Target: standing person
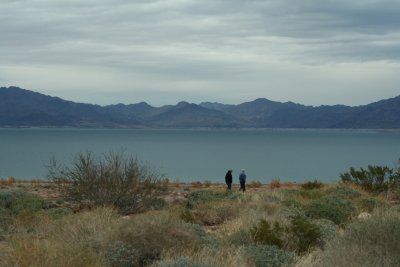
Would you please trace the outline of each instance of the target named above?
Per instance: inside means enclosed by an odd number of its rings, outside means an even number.
[[[244,193],[245,191],[246,176],[245,171],[246,170],[242,169],[240,174],[239,177],[240,187],[239,192],[241,189]]]
[[[225,176],[225,181],[227,185],[227,189],[225,190],[229,191],[228,190],[230,191],[231,190],[232,180],[232,170],[230,170],[232,169],[228,170]]]

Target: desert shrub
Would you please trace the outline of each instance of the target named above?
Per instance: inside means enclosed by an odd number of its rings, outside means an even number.
[[[180,218],[184,221],[188,223],[193,223],[195,222],[195,218],[192,212],[193,211],[187,208],[185,208],[180,214]]]
[[[320,182],[316,180],[312,181],[314,182],[309,181],[303,184],[302,184],[301,188],[306,190],[319,189],[323,187],[323,183]]]
[[[291,219],[299,217],[301,217],[305,218],[306,216],[306,212],[296,201],[295,204],[294,204],[287,206],[284,207],[279,210],[279,213],[285,218]]]
[[[384,202],[381,201],[377,199],[369,197],[363,197],[358,200],[358,203],[361,211],[371,212],[376,208],[385,205]]]
[[[128,267],[139,266],[139,256],[140,256],[137,250],[133,247],[129,245],[122,243],[118,243],[118,242],[113,245],[114,246],[109,247],[105,254],[105,257],[110,266],[115,267]]]
[[[116,243],[119,246],[123,245],[131,251],[135,251],[138,265],[131,266],[141,266],[152,263],[154,261],[160,259],[162,250],[175,250],[195,248],[206,243],[206,238],[207,234],[203,231],[196,229],[191,225],[171,216],[168,212],[149,212],[142,214],[121,222],[117,229],[110,233],[107,243],[113,247]]]
[[[239,230],[231,234],[228,238],[228,242],[233,245],[235,246],[239,246],[248,245],[252,243],[253,239],[249,231],[248,231],[244,229],[239,229]]]
[[[279,248],[283,248],[282,234],[283,236],[284,228],[277,222],[276,222],[272,225],[267,221],[265,219],[261,219],[256,226],[254,226],[251,230],[250,228],[250,233],[253,239],[256,243],[264,245],[275,246]]]
[[[355,184],[361,186],[365,190],[369,192],[376,193],[387,192],[391,187],[400,186],[400,169],[394,170],[388,167],[384,166],[375,166],[369,165],[367,169],[360,168],[360,170],[356,170],[356,169],[352,167],[349,172],[344,173],[340,175],[343,182]]]
[[[15,191],[13,192],[0,192],[0,208],[3,208],[3,210],[12,215],[17,215],[21,213],[28,213],[37,211],[47,207],[47,203],[41,198],[39,196],[22,191]]]
[[[280,179],[276,178],[274,179],[270,182],[269,187],[272,189],[277,189],[281,187],[281,184]]]
[[[325,219],[317,219],[313,221],[319,228],[321,233],[321,239],[320,237],[322,249],[324,247],[327,242],[337,237],[338,235],[338,226],[333,222],[329,220]]]
[[[0,207],[5,208],[3,209],[11,207],[12,199],[12,193],[10,192],[0,192]]]
[[[65,198],[73,201],[84,202],[88,202],[96,206],[111,205],[118,208],[122,213],[134,213],[140,211],[147,199],[155,197],[161,177],[146,166],[141,164],[136,158],[130,157],[126,157],[122,154],[112,153],[112,152],[105,154],[100,158],[96,158],[89,152],[79,153],[73,161],[70,167],[58,164],[54,159],[49,166],[49,178],[58,185]]]
[[[306,252],[311,248],[319,244],[321,236],[321,231],[318,225],[313,223],[306,219],[302,217],[296,217],[291,220],[291,222],[286,231],[287,231],[289,235],[290,243],[289,247],[290,247],[298,253],[302,254]]]
[[[188,197],[187,204],[187,208],[192,208],[196,206],[197,204],[207,202],[213,201],[230,200],[238,199],[238,198],[242,197],[241,194],[229,192],[223,191],[225,192],[219,192],[208,190],[198,190],[190,193]]]
[[[362,195],[360,192],[350,187],[341,185],[342,186],[337,186],[330,188],[326,190],[326,193],[329,194],[337,196],[341,198],[353,199],[361,197]]]
[[[65,203],[63,199],[57,199],[56,202],[56,204],[61,205]]]
[[[245,256],[252,266],[259,267],[274,267],[289,266],[292,262],[295,256],[291,253],[283,250],[275,246],[263,245],[254,245],[246,247]]]
[[[48,213],[54,218],[60,218],[66,215],[68,215],[73,214],[73,210],[69,208],[64,207],[62,208],[53,208],[48,210]]]
[[[249,188],[260,188],[262,185],[263,184],[259,181],[253,181],[249,183]]]
[[[343,237],[337,238],[328,244],[327,248],[321,255],[321,261],[319,266],[365,266],[369,267],[376,266],[400,266],[400,257],[398,240],[400,240],[400,213],[390,210],[380,212],[376,212],[369,220],[360,220],[353,223],[348,226],[345,231]]]
[[[16,180],[13,176],[9,176],[7,179],[7,184],[9,185],[13,185],[16,181]]]
[[[200,242],[203,248],[207,248],[214,249],[216,250],[221,248],[222,244],[221,240],[217,239],[215,236],[208,234],[199,224],[195,224],[189,223],[185,225],[187,229],[188,229],[192,232],[195,233],[196,237]]]
[[[332,221],[338,224],[342,224],[347,223],[351,216],[355,215],[357,209],[355,205],[350,201],[346,199],[341,199],[335,196],[325,196],[320,199],[312,201],[306,208],[307,215],[313,218],[322,219],[327,219]]]

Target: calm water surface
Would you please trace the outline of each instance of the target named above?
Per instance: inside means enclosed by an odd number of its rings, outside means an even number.
[[[128,154],[133,154],[144,162],[173,180],[177,179],[183,182],[211,180],[223,182],[226,170],[232,167],[236,181],[241,167],[246,169],[249,180],[258,180],[265,183],[279,177],[282,181],[295,181],[299,182],[317,179],[323,181],[338,181],[340,173],[347,171],[351,167],[365,167],[369,164],[395,167],[400,156],[400,132],[350,131],[304,130],[143,130],[87,129],[0,129],[0,177],[12,176],[23,179],[45,178],[47,173],[46,166],[52,156],[67,164],[77,152],[88,150],[98,154],[112,150],[117,151],[124,150]]]

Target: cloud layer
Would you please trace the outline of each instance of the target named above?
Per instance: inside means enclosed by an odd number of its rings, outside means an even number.
[[[355,105],[393,96],[399,95],[400,47],[400,2],[392,0],[319,1],[315,0],[196,0],[112,0],[59,0],[2,0],[0,4],[0,85],[16,85],[79,101],[106,104],[122,102],[129,103],[144,101],[157,105],[174,103],[183,99],[194,102],[209,101],[219,101],[227,103],[237,103],[261,97],[282,101],[290,100],[312,105],[341,103]]]

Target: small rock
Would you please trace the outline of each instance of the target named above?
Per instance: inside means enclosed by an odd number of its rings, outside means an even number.
[[[357,218],[363,220],[365,220],[371,218],[372,216],[371,214],[366,212],[363,212],[359,214]]]
[[[128,216],[124,216],[120,218],[126,220],[130,219],[130,216],[126,215]]]

